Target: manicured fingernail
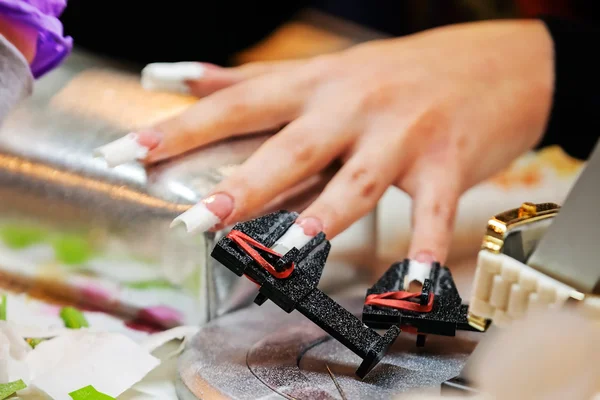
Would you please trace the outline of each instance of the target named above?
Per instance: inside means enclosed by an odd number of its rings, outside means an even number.
[[[431,253],[419,253],[414,259],[410,260],[407,274],[405,275],[404,286],[408,291],[415,292],[420,292],[425,280],[429,278],[431,270],[431,265],[434,260]]]
[[[98,148],[94,150],[94,155],[105,159],[109,167],[114,167],[129,162],[143,159],[147,156],[148,152],[157,146],[161,140],[161,134],[153,132],[141,132],[139,133],[130,133],[121,138]]]
[[[432,252],[428,251],[421,251],[415,255],[414,260],[421,263],[432,263],[435,261],[435,257],[434,257]]]
[[[323,231],[323,225],[321,221],[317,218],[313,217],[305,217],[297,219],[296,224],[300,226],[303,230],[305,234],[311,237],[315,236],[319,233]]]
[[[205,71],[205,66],[197,62],[178,62],[176,63],[156,63],[148,64],[141,72],[141,84],[144,89],[155,91],[165,91],[189,94],[190,90],[187,81],[194,81],[202,78]]]
[[[183,223],[186,227],[188,233],[202,233],[207,231],[221,223],[226,218],[230,215],[233,210],[234,204],[234,200],[228,195],[224,193],[217,193],[206,198],[173,220],[170,227],[173,227]]]
[[[205,68],[205,70],[215,71],[219,70],[223,70],[224,68],[218,65],[209,63],[204,63],[204,62],[200,64]]]
[[[285,254],[293,248],[301,249],[305,245],[315,236],[322,231],[322,224],[319,219],[312,217],[308,217],[306,218],[298,219],[276,242],[272,247],[273,250],[280,254]]]

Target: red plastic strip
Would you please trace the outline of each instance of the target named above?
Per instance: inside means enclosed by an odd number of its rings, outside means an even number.
[[[294,269],[295,266],[293,262],[290,267],[284,271],[278,272],[268,261],[264,259],[256,249],[261,250],[278,257],[282,257],[280,254],[267,247],[240,231],[233,230],[226,236],[243,249],[250,257],[276,278],[280,279],[284,279],[290,276]],[[251,281],[256,282],[247,276]]]
[[[366,297],[365,304],[411,311],[420,312],[430,312],[433,307],[434,296],[433,293],[430,294],[428,303],[427,305],[423,305],[409,301],[408,299],[419,297],[421,293],[415,293],[403,291],[398,291],[394,292],[388,292],[380,294],[372,294]]]

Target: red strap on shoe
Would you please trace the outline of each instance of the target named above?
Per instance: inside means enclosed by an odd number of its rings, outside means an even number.
[[[372,294],[367,296],[365,303],[367,305],[371,305],[418,312],[429,312],[433,309],[434,293],[430,294],[428,303],[427,305],[423,305],[407,300],[409,299],[419,297],[421,293],[417,293],[402,291],[398,291],[394,292],[388,292],[380,294]]]
[[[281,257],[282,255],[263,245],[249,236],[238,230],[232,230],[226,237],[235,242],[241,248],[256,262],[260,265],[272,275],[277,278],[282,279],[289,277],[293,271],[295,267],[294,263],[286,270],[279,272],[266,260],[265,260],[255,248],[264,251],[277,257]],[[255,283],[257,283],[254,280],[247,276],[246,277]]]

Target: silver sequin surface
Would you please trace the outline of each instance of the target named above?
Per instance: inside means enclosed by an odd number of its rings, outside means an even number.
[[[180,361],[180,375],[179,394],[183,400],[220,398],[251,399],[291,398],[298,399],[341,399],[340,395],[327,370],[327,365],[334,374],[348,399],[385,399],[415,390],[439,391],[439,385],[444,381],[457,375],[480,337],[472,333],[461,333],[456,338],[428,336],[425,348],[416,348],[414,335],[402,333],[388,354],[362,382],[353,375],[360,362],[359,358],[297,312],[287,314],[268,301],[262,307],[254,306],[223,317],[210,323],[191,341]],[[363,298],[339,300],[347,308],[359,315]]]

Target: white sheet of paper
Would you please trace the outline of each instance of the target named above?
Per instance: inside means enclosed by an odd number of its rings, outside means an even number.
[[[139,381],[159,364],[159,360],[138,344],[121,334],[93,332],[86,329],[80,329],[67,333],[48,341],[40,343],[35,350],[28,354],[27,361],[31,375],[31,384],[44,391],[55,400],[71,400],[69,393],[91,384],[97,390],[110,396],[116,397]]]
[[[184,344],[185,340],[197,333],[200,327],[192,326],[180,326],[168,330],[150,335],[141,343],[142,347],[149,352],[152,352],[158,348],[171,341],[177,339],[182,340]],[[182,347],[180,346],[173,354],[177,354],[181,351]]]
[[[164,361],[140,381],[117,398],[117,400],[178,400],[174,382],[177,378],[177,364],[178,360],[174,357]],[[170,343],[165,346],[166,353],[173,352],[178,343]]]

